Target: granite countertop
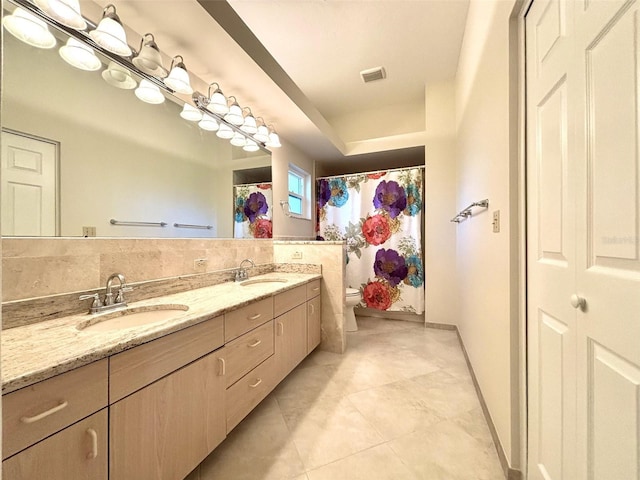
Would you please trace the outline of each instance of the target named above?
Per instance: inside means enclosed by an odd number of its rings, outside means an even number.
[[[202,322],[260,299],[268,297],[319,278],[321,274],[289,273],[275,272],[250,278],[286,278],[287,282],[260,283],[244,286],[234,282],[228,282],[208,287],[148,299],[128,304],[128,308],[170,304],[187,305],[189,309],[168,320],[141,326],[108,331],[97,331],[78,329],[78,325],[86,324],[87,320],[97,321],[101,317],[112,314],[114,310],[95,315],[83,314],[73,315],[24,326],[3,330],[1,344],[2,394],[8,393],[81,366]]]

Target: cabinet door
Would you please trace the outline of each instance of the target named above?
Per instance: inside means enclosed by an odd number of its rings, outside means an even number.
[[[317,296],[307,302],[307,353],[309,353],[319,345],[321,341],[321,296]]]
[[[215,352],[161,379],[111,406],[110,411],[110,480],[182,480],[224,439],[226,433],[224,399],[225,387],[218,354]]]
[[[275,319],[276,323],[276,345],[275,345],[277,365],[277,381],[280,381],[294,369],[307,354],[307,331],[306,304],[302,304]]]
[[[100,411],[19,453],[3,461],[2,472],[4,480],[32,480],[36,479],[59,480],[107,480],[107,408]]]

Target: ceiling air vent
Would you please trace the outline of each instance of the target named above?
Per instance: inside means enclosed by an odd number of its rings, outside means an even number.
[[[371,69],[361,71],[360,74],[364,82],[366,83],[378,80],[386,79],[386,72],[384,67],[376,67]]]

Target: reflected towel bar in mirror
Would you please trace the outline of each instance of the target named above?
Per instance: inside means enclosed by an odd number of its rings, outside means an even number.
[[[157,226],[164,227],[168,225],[166,222],[153,222],[131,221],[123,221],[113,219],[109,220],[112,225],[133,226]]]
[[[214,227],[211,225],[200,225],[190,224],[174,223],[174,227],[179,228],[184,228],[205,229],[211,229]]]

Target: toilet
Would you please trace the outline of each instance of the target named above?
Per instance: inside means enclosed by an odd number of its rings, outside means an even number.
[[[346,297],[344,311],[344,327],[347,332],[354,332],[358,330],[354,311],[354,307],[360,303],[361,299],[361,294],[360,290],[352,288],[346,288]]]

